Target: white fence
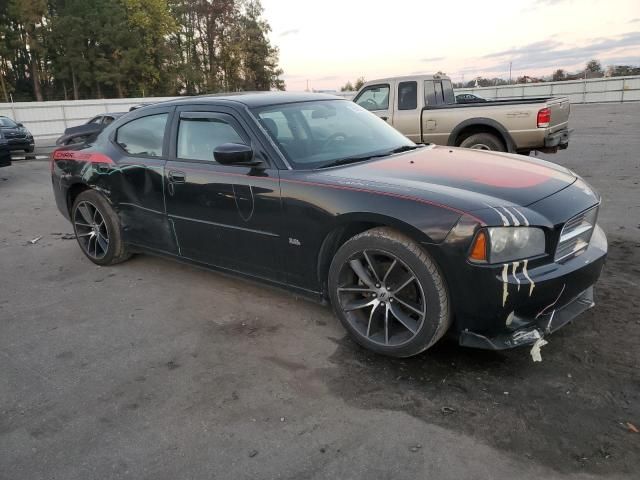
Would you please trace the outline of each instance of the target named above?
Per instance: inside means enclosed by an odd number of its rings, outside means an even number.
[[[595,79],[552,82],[500,86],[456,89],[455,93],[472,93],[482,97],[495,99],[506,98],[523,98],[545,96],[567,96],[571,103],[594,103],[640,101],[640,76],[627,76]]]
[[[126,112],[132,106],[142,103],[152,103],[170,99],[174,97],[156,97],[151,98],[108,99],[96,100],[61,101],[35,102],[0,103],[0,115],[7,116],[24,125],[33,134],[36,139],[54,139],[61,135],[66,128],[82,124],[94,116],[107,112]]]

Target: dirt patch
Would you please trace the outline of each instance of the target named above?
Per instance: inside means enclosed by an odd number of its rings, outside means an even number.
[[[433,423],[472,436],[497,448],[566,473],[578,470],[595,473],[630,473],[636,470],[640,460],[640,434],[634,432],[626,424],[640,425],[640,287],[637,267],[640,263],[640,243],[615,240],[611,242],[608,262],[596,291],[596,307],[550,337],[542,351],[543,363],[533,364],[527,349],[498,352],[465,349],[450,341],[442,342],[420,356],[405,360],[394,360],[370,354],[347,339],[337,341],[338,347],[331,360],[337,366],[324,371],[325,379],[332,392],[358,408],[403,411],[428,423]]]

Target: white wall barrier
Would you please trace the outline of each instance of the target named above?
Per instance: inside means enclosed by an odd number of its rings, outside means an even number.
[[[546,96],[567,96],[571,103],[595,103],[640,101],[640,76],[626,76],[595,79],[509,85],[500,86],[456,89],[456,93],[472,93],[485,98],[499,99],[504,98],[522,98]]]
[[[7,116],[24,125],[33,134],[36,139],[54,139],[60,136],[66,128],[82,124],[94,116],[107,112],[127,112],[130,107],[142,103],[153,103],[170,99],[175,97],[157,97],[151,98],[108,99],[67,101],[0,103],[0,116]]]

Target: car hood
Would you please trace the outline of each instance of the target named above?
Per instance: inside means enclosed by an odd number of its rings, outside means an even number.
[[[323,176],[327,175],[339,183],[372,187],[379,189],[390,188],[395,192],[404,191],[412,195],[425,196],[468,211],[490,207],[509,205],[527,206],[560,191],[575,182],[577,177],[569,170],[552,163],[521,155],[448,147],[439,147],[430,145],[407,153],[394,155],[372,161],[325,170]]]

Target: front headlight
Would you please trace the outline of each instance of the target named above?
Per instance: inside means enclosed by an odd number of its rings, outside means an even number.
[[[538,256],[544,254],[546,245],[544,232],[541,228],[531,227],[489,227],[486,231],[482,230],[476,235],[470,256],[470,260],[494,264],[499,263],[506,263]]]

